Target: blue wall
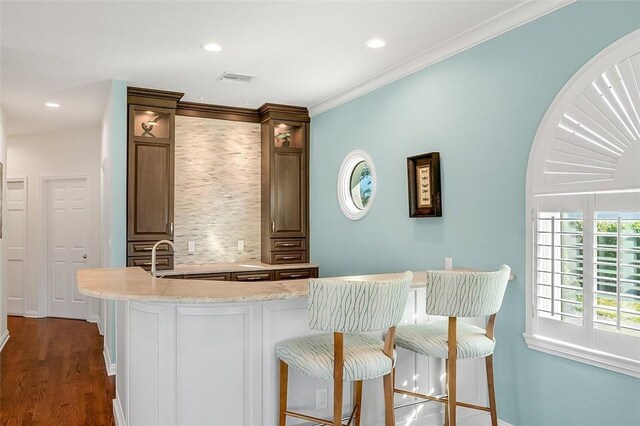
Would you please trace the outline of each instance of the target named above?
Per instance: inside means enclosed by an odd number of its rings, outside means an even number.
[[[539,123],[557,93],[580,67],[609,44],[640,27],[640,2],[578,2],[322,114],[312,119],[310,180],[311,244],[312,261],[320,265],[323,276],[442,268],[445,255],[453,257],[454,265],[487,269],[508,263],[518,277],[509,287],[497,325],[496,377],[500,418],[514,425],[640,425],[640,380],[527,349],[522,336],[525,327],[525,177],[530,149]],[[344,154],[355,148],[367,150],[375,164],[379,182],[377,199],[366,217],[354,222],[343,217],[336,198],[336,178]],[[435,151],[442,153],[443,218],[413,219],[408,218],[406,156]]]

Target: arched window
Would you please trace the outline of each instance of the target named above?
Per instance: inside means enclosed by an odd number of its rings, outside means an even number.
[[[628,374],[640,378],[640,31],[636,31],[608,47],[579,70],[558,94],[542,121],[532,147],[527,174],[527,272],[527,326],[525,337],[528,347]]]

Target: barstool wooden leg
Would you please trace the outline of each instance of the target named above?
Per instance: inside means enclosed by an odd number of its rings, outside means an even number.
[[[383,376],[384,395],[385,407],[385,426],[395,426],[394,402],[393,379],[392,381],[393,373],[391,372]]]
[[[279,426],[286,426],[286,417],[287,401],[288,379],[288,365],[280,359],[279,364],[280,373],[279,408]]]
[[[334,426],[342,426],[342,409],[343,387],[344,344],[344,336],[342,333],[334,332],[334,399],[333,422]]]
[[[444,408],[444,426],[448,426],[449,425],[448,404],[449,403],[445,403]],[[447,360],[444,360],[445,370],[445,390],[449,389],[448,388],[448,382],[449,378],[448,371],[448,364]]]
[[[493,369],[493,357],[494,356],[490,355],[485,358],[487,379],[488,389],[489,405],[490,409],[491,421],[492,426],[498,426],[497,410],[496,403],[494,382]]]
[[[448,403],[447,405],[449,417],[449,426],[456,426],[456,372],[457,350],[457,322],[455,317],[449,317],[448,328],[448,357],[447,361],[448,365],[448,387],[447,391],[448,397]]]
[[[356,381],[355,384],[354,389],[353,408],[357,407],[355,418],[355,426],[360,426],[361,417],[362,397],[363,381]]]

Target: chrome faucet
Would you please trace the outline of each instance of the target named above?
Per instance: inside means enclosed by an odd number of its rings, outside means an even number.
[[[174,250],[175,252],[175,247],[174,243],[168,240],[161,240],[157,242],[153,246],[152,250],[151,259],[151,273],[153,277],[157,277],[156,256],[157,247],[161,244],[165,243],[170,245]]]

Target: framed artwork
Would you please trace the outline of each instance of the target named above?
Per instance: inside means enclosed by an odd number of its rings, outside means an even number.
[[[409,217],[442,217],[442,201],[440,171],[440,157],[438,152],[433,152],[414,156],[407,158],[408,180],[409,208]]]

